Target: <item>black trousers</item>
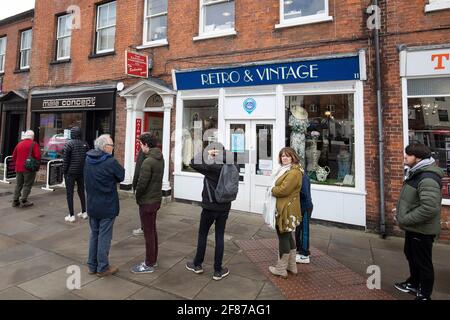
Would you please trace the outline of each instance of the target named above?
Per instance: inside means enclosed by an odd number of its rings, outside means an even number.
[[[68,207],[70,215],[71,216],[75,215],[74,214],[73,197],[75,182],[77,183],[77,192],[79,196],[81,204],[82,210],[82,212],[86,212],[85,188],[84,185],[84,177],[81,173],[81,175],[72,175],[69,174],[65,175],[65,180],[67,199]]]
[[[433,235],[426,235],[418,233],[406,231],[405,236],[404,252],[409,264],[410,276],[408,280],[414,287],[419,288],[421,293],[426,297],[430,297],[433,291],[434,279],[434,270],[432,260],[432,248],[435,236]]]
[[[224,251],[224,236],[226,223],[229,213],[230,212],[217,212],[203,209],[201,215],[199,231],[198,236],[197,251],[194,260],[194,265],[197,266],[201,265],[203,263],[206,250],[207,242],[207,237],[211,226],[215,222],[215,245],[214,268],[215,271],[221,271]]]

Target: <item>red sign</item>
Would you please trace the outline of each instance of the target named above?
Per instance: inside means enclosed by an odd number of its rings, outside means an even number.
[[[148,78],[148,56],[141,54],[126,51],[126,63],[125,61],[126,67],[126,74],[130,76]]]
[[[136,119],[136,123],[135,140],[135,162],[137,159],[137,157],[140,150],[140,143],[139,139],[142,132],[142,119]]]

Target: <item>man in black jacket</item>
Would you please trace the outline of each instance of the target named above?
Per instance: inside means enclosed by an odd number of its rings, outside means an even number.
[[[219,179],[220,173],[224,163],[226,163],[226,156],[222,145],[215,143],[216,148],[208,150],[208,161],[210,164],[204,162],[202,155],[198,155],[193,158],[190,165],[196,171],[204,175],[203,189],[202,194],[202,201],[201,205],[203,209],[201,215],[198,238],[197,251],[194,260],[186,263],[186,268],[191,271],[197,274],[203,273],[202,265],[204,258],[209,230],[213,223],[215,223],[215,246],[214,271],[213,280],[220,280],[229,274],[228,268],[223,268],[222,264],[224,249],[224,236],[226,223],[231,206],[231,202],[223,203],[217,203],[214,192],[212,191],[216,189]],[[218,157],[223,154],[223,161],[219,161]],[[208,194],[208,183],[210,190]]]
[[[81,140],[81,130],[78,126],[71,129],[71,139],[65,144],[63,152],[63,171],[65,178],[68,208],[69,208],[69,215],[65,216],[65,221],[70,222],[75,222],[73,202],[73,196],[75,181],[77,184],[77,191],[80,199],[82,210],[78,215],[80,218],[87,219],[85,194],[84,185],[84,178],[83,173],[86,156],[86,153],[89,149],[88,144],[84,141]]]

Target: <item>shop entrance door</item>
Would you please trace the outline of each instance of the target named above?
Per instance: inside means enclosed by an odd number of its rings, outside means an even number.
[[[112,120],[110,111],[97,111],[93,112],[91,111],[86,114],[87,119],[86,124],[87,122],[86,131],[86,141],[92,149],[94,147],[94,142],[100,135],[105,134],[110,134],[114,139],[114,134],[112,130]]]
[[[226,149],[238,153],[238,158],[240,170],[240,179],[239,192],[237,198],[232,204],[232,209],[252,212],[257,213],[262,213],[265,196],[267,188],[271,185],[271,176],[273,168],[276,166],[277,157],[274,153],[274,135],[275,121],[267,120],[259,120],[241,121],[228,121],[226,125]]]
[[[12,155],[14,149],[20,140],[21,138],[21,133],[25,128],[25,113],[11,112],[6,112],[6,120],[4,146],[4,157]]]

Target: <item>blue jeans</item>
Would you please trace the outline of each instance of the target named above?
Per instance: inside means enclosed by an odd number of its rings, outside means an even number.
[[[109,253],[113,232],[113,225],[116,218],[108,219],[98,219],[90,217],[89,220],[90,228],[89,251],[88,261],[87,264],[91,272],[95,272],[99,273],[103,272],[107,270],[109,266]]]
[[[215,222],[215,246],[214,271],[222,271],[222,263],[224,251],[224,236],[226,223],[228,216],[229,212],[217,212],[203,209],[201,215],[199,231],[198,238],[197,250],[195,258],[193,262],[195,266],[199,266],[203,263],[206,250],[207,242],[207,237],[211,226]]]
[[[306,256],[310,256],[309,243],[310,238],[309,225],[311,216],[311,212],[305,211],[304,211],[302,215],[302,221],[300,225],[296,227],[295,237],[296,239],[297,252],[302,255]]]

